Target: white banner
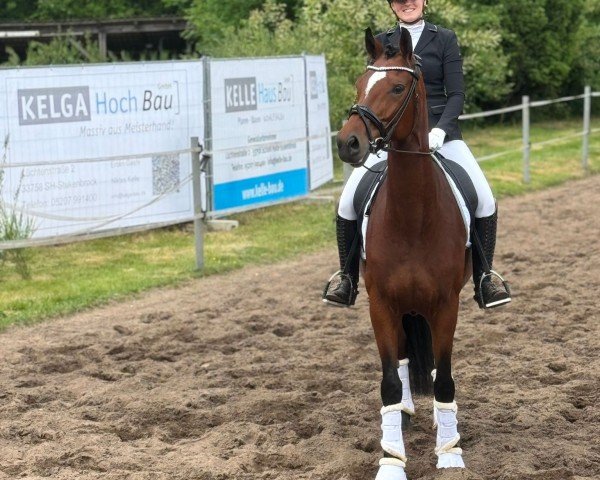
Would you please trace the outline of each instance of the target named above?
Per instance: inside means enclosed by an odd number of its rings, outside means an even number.
[[[2,198],[8,206],[24,212],[35,224],[34,237],[46,237],[155,223],[183,221],[193,217],[190,155],[173,153],[163,155],[150,152],[171,152],[190,148],[191,136],[204,137],[203,92],[203,70],[201,61],[94,65],[0,70],[0,102],[5,102],[0,112],[0,139],[8,142],[2,153],[3,163],[25,166],[3,169]],[[143,155],[139,158],[126,160],[83,162],[78,161],[123,155]]]
[[[308,190],[306,131],[305,70],[303,58],[286,58],[217,60],[211,61],[211,72],[212,142],[214,174],[214,211],[219,213],[238,211],[262,205],[274,203],[306,195]]]
[[[326,66],[325,57],[321,56],[306,56],[307,112],[308,120],[309,154],[310,189],[313,190],[327,182],[333,179],[333,160],[331,144],[331,134],[329,118],[329,109]]]

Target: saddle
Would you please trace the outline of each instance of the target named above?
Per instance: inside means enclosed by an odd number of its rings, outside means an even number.
[[[474,223],[475,213],[478,203],[478,197],[473,183],[466,171],[456,162],[446,158],[437,152],[431,155],[433,160],[443,171],[455,196],[456,201],[464,221],[467,234],[467,243],[466,247],[470,247],[471,230]],[[382,160],[374,165],[364,174],[357,187],[353,200],[353,205],[357,215],[358,231],[362,238],[362,255],[365,259],[366,244],[365,240],[367,223],[375,199],[387,176],[387,160]]]

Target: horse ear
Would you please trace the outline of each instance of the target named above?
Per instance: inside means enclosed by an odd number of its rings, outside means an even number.
[[[412,39],[409,31],[406,28],[402,27],[401,28],[400,44],[399,46],[401,55],[408,60],[412,59],[413,51]]]
[[[377,59],[383,52],[383,47],[381,43],[374,37],[372,32],[370,28],[365,29],[365,43],[366,49],[372,60]]]

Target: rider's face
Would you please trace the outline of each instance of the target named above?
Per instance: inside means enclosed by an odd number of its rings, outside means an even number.
[[[401,21],[407,23],[412,23],[418,20],[422,17],[423,13],[424,5],[425,0],[394,0],[391,5],[393,10]]]

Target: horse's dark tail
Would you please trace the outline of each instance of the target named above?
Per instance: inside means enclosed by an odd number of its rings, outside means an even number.
[[[407,342],[407,352],[410,363],[409,367],[412,391],[418,394],[433,394],[433,384],[431,373],[434,368],[434,359],[432,345],[432,338],[430,328],[424,317],[416,315],[416,316],[406,314],[403,318],[403,327],[406,334]]]

